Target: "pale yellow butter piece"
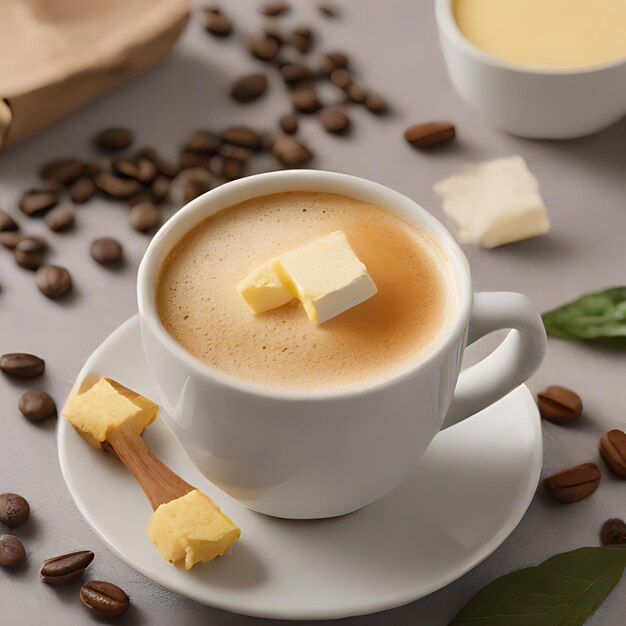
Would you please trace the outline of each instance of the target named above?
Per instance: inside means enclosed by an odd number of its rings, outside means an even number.
[[[270,261],[257,268],[237,284],[237,290],[253,312],[257,314],[282,306],[292,300],[294,296],[289,292],[274,270],[274,262]]]
[[[101,447],[102,442],[107,439],[107,433],[111,430],[127,425],[139,434],[156,418],[159,408],[157,404],[111,379],[102,377],[99,381],[84,393],[73,395],[67,402],[62,412],[63,417],[68,420],[81,436],[94,446]]]
[[[175,564],[183,561],[187,570],[191,569],[197,562],[208,562],[218,556],[222,556],[240,537],[240,530],[213,502],[209,497],[197,490],[193,490],[184,496],[159,506],[150,518],[147,528],[148,538],[158,549],[165,560]]]
[[[317,323],[322,323],[365,301],[377,293],[377,288],[366,268],[353,251],[343,231],[335,231],[311,243],[281,255],[275,264],[275,270],[288,289],[301,301],[310,320]]]

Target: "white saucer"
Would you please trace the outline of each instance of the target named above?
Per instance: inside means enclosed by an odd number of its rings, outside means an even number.
[[[143,435],[156,454],[183,478],[209,495],[242,529],[242,536],[230,555],[185,572],[165,562],[146,537],[146,524],[152,510],[138,485],[115,458],[86,444],[64,420],[59,420],[59,458],[66,483],[83,516],[105,544],[132,567],[172,591],[225,610],[255,616],[288,619],[330,619],[375,612],[411,602],[452,582],[490,555],[514,529],[529,506],[539,478],[542,459],[542,441],[537,409],[528,389],[523,385],[493,406],[437,436],[412,476],[391,494],[360,511],[344,517],[317,521],[285,521],[253,513],[216,488],[195,468],[162,420],[157,420]],[[157,401],[141,348],[137,317],[120,326],[89,358],[79,377],[94,372],[111,377]]]

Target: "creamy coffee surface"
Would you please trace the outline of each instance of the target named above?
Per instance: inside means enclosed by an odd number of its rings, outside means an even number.
[[[454,11],[456,20],[462,33],[478,47],[488,53],[507,61],[518,64],[558,68],[572,68],[592,66],[614,60],[626,56],[626,0],[455,0]]]
[[[278,388],[313,388],[342,386],[401,369],[403,364],[415,358],[435,337],[447,316],[447,282],[443,273],[441,252],[425,233],[379,207],[352,198],[326,193],[293,192],[259,197],[224,210],[198,224],[174,248],[162,267],[157,293],[158,312],[165,329],[197,359],[232,376]],[[254,316],[236,290],[238,281],[267,260],[337,230],[343,230],[356,254],[366,266],[379,291],[367,301],[322,324],[311,323],[297,301]]]

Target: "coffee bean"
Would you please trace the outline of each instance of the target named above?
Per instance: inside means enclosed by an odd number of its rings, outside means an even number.
[[[127,610],[130,603],[128,595],[121,589],[114,584],[102,581],[89,581],[82,586],[80,592],[80,597],[84,604],[96,614],[106,616],[112,616],[120,614]]]
[[[71,289],[72,285],[71,277],[67,269],[63,267],[55,265],[44,265],[37,270],[35,276],[35,281],[38,288],[41,292],[49,298],[54,299],[61,297]]]
[[[66,158],[48,162],[42,166],[39,173],[41,178],[45,180],[57,183],[61,185],[66,186],[73,182],[85,173],[86,169],[85,165],[76,159],[70,158]]]
[[[190,151],[185,151],[180,156],[179,163],[182,170],[190,169],[198,167],[208,169],[211,158],[211,156],[203,153]]]
[[[611,518],[604,522],[600,531],[600,541],[603,546],[611,545],[626,544],[626,523],[621,518]]]
[[[600,469],[593,463],[585,463],[559,472],[544,479],[544,484],[549,494],[555,499],[564,503],[573,503],[584,499],[591,495],[598,487],[601,479]]]
[[[158,174],[161,176],[171,179],[178,175],[180,171],[179,165],[176,161],[172,160],[162,159],[158,159],[155,163],[157,168]]]
[[[265,36],[253,37],[248,42],[248,50],[257,59],[267,62],[273,60],[276,56],[280,47],[276,40]]]
[[[5,534],[0,536],[0,566],[4,567],[8,567],[16,565],[24,560],[26,555],[23,544],[16,536]]]
[[[18,243],[25,237],[22,233],[16,232],[0,232],[0,245],[1,245],[9,250],[14,250]]]
[[[239,160],[231,157],[225,158],[220,155],[216,155],[211,159],[209,171],[217,177],[228,181],[237,179],[243,177],[245,170],[245,162]]]
[[[183,147],[183,151],[197,152],[198,153],[208,155],[213,155],[218,151],[222,143],[222,139],[213,133],[205,130],[196,130],[187,141]]]
[[[211,5],[213,6],[207,6],[202,9],[206,14],[211,14],[222,15],[222,8],[216,5]]]
[[[430,122],[432,123],[421,124],[412,126],[407,129],[404,134],[406,141],[415,147],[423,148],[449,141],[454,139],[456,133],[454,124],[447,122]]]
[[[119,151],[128,148],[132,143],[134,138],[132,133],[129,129],[120,127],[113,127],[102,130],[95,136],[94,140],[97,147],[106,151]]]
[[[19,230],[19,226],[11,216],[7,212],[0,208],[0,232],[13,232]]]
[[[82,550],[58,556],[45,560],[40,571],[40,578],[47,584],[52,585],[63,584],[74,580],[81,577],[86,569],[93,560],[94,556],[94,552],[87,550]]]
[[[291,85],[301,82],[313,82],[316,78],[315,74],[308,66],[298,63],[285,63],[280,69],[280,73],[282,78],[286,84]]]
[[[366,90],[356,83],[352,82],[346,89],[346,93],[348,97],[352,102],[359,103],[363,103],[367,100],[368,93]]]
[[[306,39],[313,40],[314,36],[312,29],[306,25],[302,25],[294,28],[293,33],[298,36]]]
[[[149,147],[142,147],[135,153],[134,158],[135,161],[138,161],[142,159],[147,159],[151,161],[155,164],[160,160],[159,154],[155,148]]]
[[[225,142],[252,150],[259,150],[262,146],[262,135],[254,130],[244,126],[234,126],[228,128],[222,132],[222,138]]]
[[[92,179],[88,177],[84,176],[74,181],[68,188],[69,195],[72,201],[76,204],[83,204],[90,200],[94,195],[96,188]]]
[[[131,227],[139,232],[146,233],[154,229],[160,224],[161,216],[159,209],[150,202],[145,202],[136,205],[130,210],[129,219]]]
[[[162,175],[158,175],[154,180],[150,188],[152,198],[155,204],[160,204],[168,199],[171,185],[170,179]]]
[[[235,146],[230,144],[224,144],[221,148],[219,154],[226,159],[234,159],[243,163],[247,163],[251,159],[253,158],[254,154],[251,150],[239,146]]]
[[[136,163],[128,159],[114,159],[111,163],[111,168],[113,172],[117,175],[125,178],[129,178],[136,179],[137,177],[138,169]]]
[[[538,405],[542,418],[554,423],[561,424],[569,423],[577,418],[582,414],[583,406],[580,396],[570,389],[556,385],[552,385],[542,392],[538,394]]]
[[[352,77],[350,73],[345,69],[334,69],[330,75],[330,79],[332,83],[340,89],[345,90],[349,87],[352,82]]]
[[[313,155],[308,148],[291,137],[286,136],[282,136],[275,139],[273,143],[272,150],[274,156],[278,159],[280,163],[288,167],[296,167],[305,165],[312,160]]]
[[[314,89],[309,86],[303,86],[295,89],[290,95],[292,104],[295,110],[302,113],[311,114],[316,112],[321,108],[321,104]]]
[[[338,14],[336,6],[332,4],[324,2],[320,2],[322,3],[318,3],[318,9],[320,13],[327,17],[335,18]]]
[[[36,189],[27,191],[23,194],[19,202],[19,207],[22,212],[29,216],[38,216],[43,214],[55,206],[59,200],[56,192],[50,190]]]
[[[211,11],[205,11],[205,27],[206,31],[217,37],[228,37],[233,31],[233,24],[231,20],[220,12],[218,13]]]
[[[75,216],[73,211],[69,207],[61,206],[53,209],[45,216],[44,220],[46,224],[52,231],[57,232],[65,231],[71,229],[75,223]]]
[[[321,72],[327,76],[330,76],[334,70],[347,68],[349,64],[349,59],[343,52],[329,52],[322,58],[321,65]]]
[[[124,200],[128,206],[128,207],[132,207],[143,202],[151,202],[154,200],[153,195],[150,190],[144,188],[139,192],[128,198]]]
[[[26,353],[8,353],[0,356],[0,370],[6,374],[11,376],[23,378],[30,378],[37,377],[43,374],[45,369],[45,364],[44,360],[34,355]]]
[[[602,457],[609,468],[616,476],[626,479],[626,434],[622,430],[614,429],[601,436],[599,448]]]
[[[56,415],[57,411],[55,403],[51,396],[44,391],[38,390],[27,390],[20,398],[18,407],[23,416],[32,422],[38,422],[52,416]]]
[[[14,493],[4,493],[0,495],[0,523],[11,529],[21,526],[27,522],[30,514],[30,508],[26,499],[19,495]]]
[[[137,180],[120,177],[106,172],[103,172],[96,175],[94,179],[97,188],[108,196],[115,199],[125,199],[141,191],[143,186]]]
[[[369,91],[366,95],[364,103],[367,109],[372,113],[378,115],[382,115],[388,111],[388,105],[385,99],[379,94],[375,92]]]
[[[106,266],[119,264],[123,257],[123,250],[122,246],[117,240],[110,237],[103,237],[92,241],[90,248],[90,253],[93,259],[100,264]]]
[[[26,269],[36,270],[43,264],[44,260],[46,246],[42,244],[40,239],[33,237],[22,237],[14,248],[14,257],[18,265]]]
[[[296,115],[292,113],[285,115],[281,117],[279,123],[281,128],[286,134],[291,135],[295,134],[298,129],[298,119]]]
[[[207,192],[212,188],[210,183],[207,181],[195,179],[186,179],[183,184],[183,199],[184,203],[188,203]]]
[[[294,32],[289,40],[289,44],[299,52],[302,54],[307,54],[311,49],[313,44],[313,40],[311,38],[303,36]]]
[[[275,2],[269,2],[265,4],[261,7],[261,12],[266,16],[270,17],[274,17],[282,15],[289,11],[290,7],[286,2],[281,2],[277,1]]]
[[[247,103],[256,100],[266,92],[268,86],[268,82],[266,76],[262,74],[249,74],[237,80],[232,87],[230,94],[235,101],[242,103]]]
[[[320,114],[320,119],[325,130],[330,133],[337,134],[345,133],[349,129],[350,123],[350,119],[344,111],[337,107],[329,107],[322,110]]]

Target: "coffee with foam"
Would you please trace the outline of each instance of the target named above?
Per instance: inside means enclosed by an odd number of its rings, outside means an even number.
[[[443,253],[427,233],[376,205],[345,196],[313,192],[291,192],[259,197],[223,210],[199,223],[176,244],[162,266],[157,292],[157,309],[165,329],[194,357],[209,366],[238,378],[278,388],[323,388],[349,385],[400,371],[423,355],[450,316],[451,303]],[[379,290],[374,297],[319,326],[311,324],[295,302],[256,316],[251,313],[235,289],[240,279],[264,262],[337,230],[344,231],[356,254],[366,266]]]

